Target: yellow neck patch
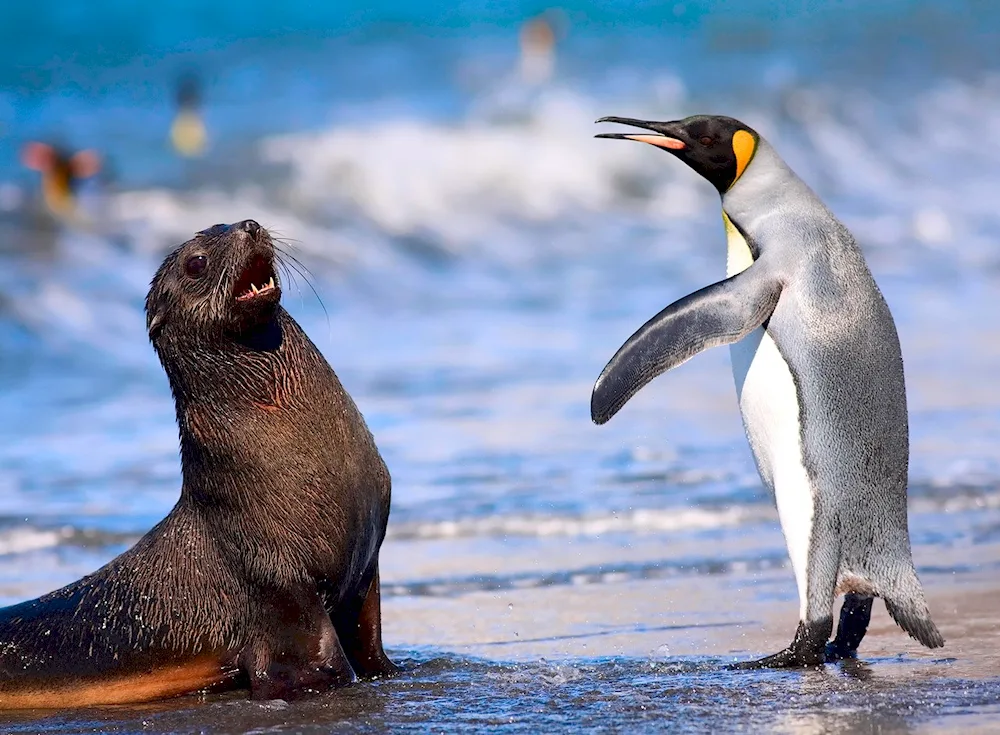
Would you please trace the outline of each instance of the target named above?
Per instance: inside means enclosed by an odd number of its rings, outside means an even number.
[[[727,279],[749,268],[754,262],[753,254],[747,241],[732,222],[724,209],[722,215],[725,227],[727,239]]]
[[[733,181],[734,184],[743,173],[752,158],[756,148],[756,142],[752,134],[744,130],[740,130],[733,134],[732,144],[733,150],[736,157],[737,163],[736,175]]]

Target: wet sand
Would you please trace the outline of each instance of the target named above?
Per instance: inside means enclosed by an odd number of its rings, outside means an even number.
[[[660,577],[641,561],[682,553],[658,535],[638,536],[619,546],[607,539],[498,542],[495,556],[478,541],[479,557],[453,542],[439,548],[438,580],[423,587],[412,583],[435,555],[430,541],[389,541],[383,550],[384,626],[387,649],[407,670],[396,680],[360,684],[301,702],[246,702],[245,693],[194,696],[137,707],[115,707],[58,713],[8,714],[0,717],[2,732],[188,732],[192,733],[378,731],[385,730],[422,732],[491,730],[501,725],[513,732],[566,731],[774,732],[814,735],[861,732],[898,733],[994,733],[1000,723],[1000,585],[990,563],[1000,558],[1000,545],[978,547],[984,565],[964,572],[925,571],[922,576],[934,618],[947,641],[945,648],[929,652],[895,627],[879,601],[858,660],[806,671],[729,672],[724,664],[773,652],[789,641],[796,623],[797,602],[790,570],[782,562],[741,570],[739,562],[718,573],[682,569]],[[450,570],[487,580],[491,568],[505,571],[503,589],[470,591],[440,575]],[[755,532],[750,543],[723,536],[711,543],[720,557],[751,553],[765,533]],[[545,570],[588,565],[603,557],[603,573],[579,572],[555,583]],[[915,557],[927,569],[931,549],[917,549]],[[948,566],[947,554],[934,550],[935,563]],[[534,568],[536,574],[510,574],[518,567]]]
[[[388,647],[423,647],[501,661],[560,660],[597,657],[652,657],[661,661],[681,657],[706,657],[734,661],[775,652],[790,641],[797,622],[797,600],[787,569],[757,573],[753,580],[690,578],[471,593],[457,597],[392,597],[386,604],[384,616]],[[951,575],[924,575],[932,615],[947,642],[943,649],[927,650],[895,626],[881,602],[876,603],[871,625],[862,647],[861,660],[897,659],[928,666],[926,676],[973,678],[1000,677],[1000,585],[993,574],[974,574],[958,581]]]

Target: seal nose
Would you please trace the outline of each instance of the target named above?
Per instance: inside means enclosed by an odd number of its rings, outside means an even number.
[[[247,219],[237,224],[236,229],[245,231],[253,237],[256,237],[260,232],[262,228],[257,222],[251,219]]]

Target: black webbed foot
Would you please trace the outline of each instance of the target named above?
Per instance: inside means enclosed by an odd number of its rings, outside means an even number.
[[[825,650],[827,641],[832,631],[832,618],[828,617],[818,621],[800,622],[792,642],[787,648],[777,653],[757,660],[736,663],[725,667],[730,670],[751,670],[767,668],[818,668],[826,662]]]
[[[840,615],[836,638],[826,646],[826,657],[829,662],[856,658],[858,648],[866,633],[870,619],[873,601],[874,597],[848,593],[845,598]]]

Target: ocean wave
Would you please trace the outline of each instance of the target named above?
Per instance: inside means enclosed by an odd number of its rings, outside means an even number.
[[[614,146],[594,140],[594,121],[605,109],[598,100],[567,88],[543,94],[521,119],[502,121],[472,118],[457,124],[437,124],[415,119],[396,119],[363,126],[339,126],[315,133],[280,136],[263,141],[260,148],[265,161],[289,165],[292,171],[291,190],[295,199],[314,209],[336,208],[356,214],[393,236],[427,232],[452,250],[518,223],[537,223],[613,210],[630,191],[642,191],[649,202],[646,215],[679,216],[699,208],[701,197],[693,187],[677,182],[678,176],[637,146]]]
[[[752,503],[715,507],[685,507],[662,509],[649,508],[578,515],[497,515],[439,520],[412,520],[413,510],[408,509],[401,511],[407,520],[389,521],[386,542],[404,542],[507,537],[540,538],[570,537],[593,538],[617,534],[655,535],[692,533],[722,529],[744,528],[761,524],[777,524],[778,518],[774,505],[769,503]],[[59,547],[103,548],[113,546],[131,545],[140,538],[142,532],[112,531],[93,525],[6,522],[0,525],[0,555],[12,555]],[[909,508],[911,515],[957,514],[1000,510],[1000,490],[964,487],[960,488],[929,488],[925,485],[915,487],[910,493]]]
[[[389,524],[387,539],[401,541],[449,539],[479,537],[597,537],[612,534],[656,534],[694,532],[726,528],[738,528],[767,523],[776,523],[778,519],[775,507],[770,502],[710,507],[687,507],[664,509],[647,508],[617,512],[613,511],[576,516],[566,515],[504,515],[458,518],[451,520],[425,521],[410,520]],[[930,494],[920,486],[910,493],[909,510],[911,514],[955,514],[978,510],[1000,510],[1000,493],[995,486],[989,489],[957,488],[946,492],[936,491]]]
[[[0,556],[22,554],[61,547],[103,548],[112,546],[133,544],[140,536],[136,534],[113,532],[89,528],[82,528],[66,525],[54,528],[29,525],[19,525],[0,529]]]
[[[306,254],[338,264],[368,262],[378,268],[393,258],[393,246],[412,255],[411,243],[421,241],[427,252],[522,262],[527,259],[549,262],[553,255],[578,257],[589,238],[552,236],[553,224],[573,232],[586,225],[602,239],[618,239],[635,226],[666,233],[683,221],[714,219],[716,195],[690,172],[644,146],[593,140],[596,117],[616,113],[656,119],[675,118],[697,110],[678,79],[661,73],[661,85],[677,89],[657,100],[617,99],[578,85],[549,88],[516,105],[516,114],[469,112],[463,119],[442,121],[404,113],[363,124],[339,122],[324,129],[273,136],[261,140],[242,180],[183,191],[162,188],[136,189],[113,194],[109,212],[142,251],[159,251],[211,223],[252,217],[298,241]],[[1000,162],[1000,153],[977,146],[1000,126],[1000,75],[961,80],[939,79],[904,99],[882,98],[867,89],[795,86],[772,90],[751,101],[737,100],[725,111],[757,127],[851,227],[864,245],[886,267],[921,267],[913,248],[929,253],[924,263],[939,265],[933,253],[947,252],[951,267],[999,262],[989,233],[1000,225],[987,185]],[[645,258],[676,257],[690,247],[670,237],[670,248],[643,253]]]
[[[574,586],[612,584],[644,580],[665,579],[686,576],[698,576],[749,573],[782,568],[788,564],[787,559],[780,555],[768,555],[763,557],[726,559],[692,559],[620,564],[605,564],[598,566],[548,572],[514,572],[509,574],[487,575],[382,583],[382,594],[388,596],[423,596],[440,597],[455,596],[475,592],[541,588],[570,585]]]
[[[428,522],[409,522],[390,524],[387,538],[394,540],[424,540],[468,537],[501,536],[548,537],[557,536],[597,536],[616,533],[656,533],[707,530],[771,521],[778,516],[772,506],[750,505],[715,509],[699,508],[678,508],[666,510],[647,509],[573,517],[569,516],[497,516]]]

